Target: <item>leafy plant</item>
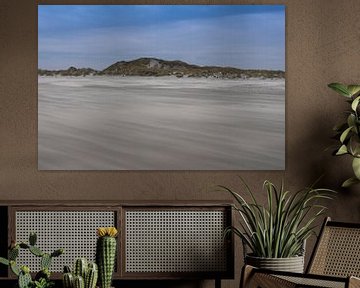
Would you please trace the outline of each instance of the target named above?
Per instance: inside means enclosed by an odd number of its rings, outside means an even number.
[[[334,131],[338,134],[336,136],[339,140],[339,145],[335,151],[334,150],[334,155],[338,156],[347,154],[353,156],[352,165],[353,171],[355,176],[348,179],[341,185],[344,187],[348,187],[352,185],[360,183],[360,109],[359,105],[360,97],[360,85],[346,85],[339,83],[332,83],[327,86],[339,94],[347,98],[347,102],[351,105],[350,110],[346,112],[347,116],[346,122],[340,124],[334,127]]]
[[[49,288],[53,286],[53,282],[49,279],[51,274],[49,270],[53,257],[57,257],[63,254],[63,249],[58,249],[52,252],[51,254],[43,252],[41,249],[36,246],[37,238],[36,233],[30,233],[29,239],[29,243],[22,242],[16,243],[17,242],[12,242],[8,252],[8,259],[0,257],[0,263],[5,265],[10,266],[11,271],[18,277],[18,288]],[[34,281],[31,276],[29,267],[25,265],[19,266],[16,262],[20,249],[27,250],[35,256],[41,258],[40,264],[41,269],[35,276]]]
[[[54,282],[50,281],[46,280],[48,279],[42,278],[37,281],[36,280],[33,282],[33,286],[31,287],[38,288],[50,288],[54,286]]]
[[[303,245],[305,240],[313,233],[316,226],[314,223],[319,216],[324,214],[326,207],[318,204],[318,200],[323,199],[332,199],[331,195],[334,191],[327,189],[323,189],[305,188],[295,193],[291,193],[285,190],[282,182],[280,189],[276,188],[274,184],[267,180],[264,182],[263,186],[267,194],[267,205],[263,207],[256,199],[253,193],[247,184],[241,179],[245,187],[246,192],[251,197],[251,202],[246,201],[240,194],[224,186],[218,186],[223,190],[228,191],[235,199],[237,203],[232,206],[240,214],[239,228],[233,226],[226,229],[225,234],[232,232],[243,240],[243,243],[249,247],[253,256],[271,258],[286,258],[301,255]]]

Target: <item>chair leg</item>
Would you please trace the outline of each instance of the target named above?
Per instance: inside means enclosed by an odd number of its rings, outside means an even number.
[[[296,284],[280,278],[273,276],[270,274],[258,272],[256,271],[257,269],[251,266],[247,265],[242,268],[242,274],[240,284],[240,288],[272,288],[276,287],[287,288],[296,288]],[[357,285],[352,288],[358,287]]]
[[[245,288],[249,285],[254,269],[255,268],[249,265],[244,265],[244,268],[243,266],[241,276],[239,288]]]
[[[221,288],[221,278],[215,278],[215,288]]]

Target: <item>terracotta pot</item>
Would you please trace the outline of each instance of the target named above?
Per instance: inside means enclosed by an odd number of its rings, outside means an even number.
[[[257,257],[249,255],[246,255],[245,259],[245,263],[252,266],[264,269],[279,271],[295,272],[302,273],[304,272],[304,256],[298,256],[286,258],[269,258]]]

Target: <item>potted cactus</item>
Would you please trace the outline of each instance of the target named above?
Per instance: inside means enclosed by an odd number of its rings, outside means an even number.
[[[63,288],[95,288],[97,283],[98,275],[98,268],[96,263],[88,262],[86,258],[78,258],[75,262],[73,271],[72,273],[70,267],[66,266],[64,267],[63,280]]]
[[[8,252],[8,259],[0,257],[0,263],[5,265],[10,266],[11,271],[18,277],[18,288],[48,288],[53,286],[54,284],[50,279],[50,266],[54,257],[57,257],[63,254],[63,249],[58,249],[51,253],[47,253],[43,252],[40,248],[36,246],[37,238],[36,233],[30,233],[29,239],[29,243],[19,242],[20,243],[12,242]],[[34,255],[40,258],[40,263],[41,269],[35,276],[34,281],[31,276],[29,267],[25,265],[19,266],[16,262],[20,249],[25,249]]]
[[[118,233],[117,229],[114,227],[101,227],[97,229],[97,237],[98,235],[96,250],[96,259],[99,270],[99,288],[111,288],[112,277],[114,269],[115,262],[116,256],[116,248],[117,244],[116,237]]]

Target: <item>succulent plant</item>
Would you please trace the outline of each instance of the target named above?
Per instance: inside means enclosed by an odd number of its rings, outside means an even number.
[[[116,227],[102,227],[97,229],[97,234],[99,238],[97,240],[96,255],[96,259],[99,270],[99,283],[100,288],[110,288],[111,286],[112,277],[114,269],[116,254],[116,245],[117,247],[116,237],[118,233]]]
[[[10,246],[8,253],[8,259],[0,257],[0,263],[9,266],[12,271],[18,278],[18,284],[19,288],[44,288],[51,287],[52,283],[50,280],[50,274],[51,274],[49,270],[53,257],[57,257],[64,253],[64,249],[56,249],[52,254],[45,253],[38,247],[36,246],[37,238],[36,233],[30,233],[29,240],[29,244],[23,242],[17,243],[13,241]],[[20,249],[27,250],[34,255],[41,258],[41,263],[40,261],[41,270],[36,274],[34,282],[32,279],[30,274],[30,270],[28,266],[19,266],[16,262]]]
[[[83,258],[78,258],[74,264],[74,271],[72,274],[70,267],[64,265],[63,282],[63,288],[95,288],[97,283],[98,275],[98,269],[97,264],[92,262],[88,263],[87,259]]]

